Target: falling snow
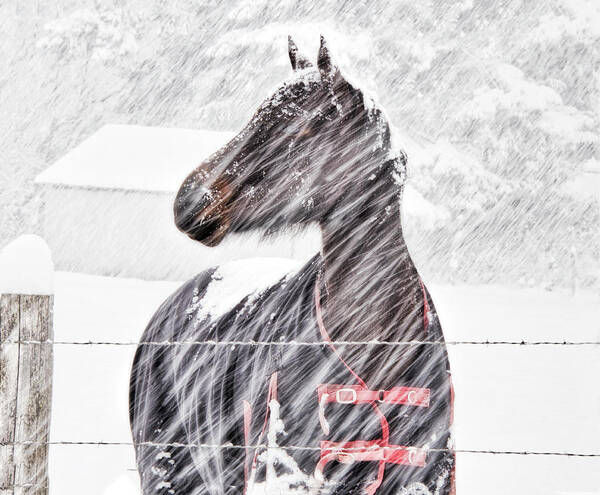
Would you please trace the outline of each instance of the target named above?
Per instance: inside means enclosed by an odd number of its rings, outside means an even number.
[[[378,478],[377,463],[366,464],[339,450],[323,472],[317,469],[322,441],[376,441],[427,454],[426,466],[388,465],[376,495],[448,495],[455,459],[451,449],[599,453],[598,345],[600,263],[600,6],[596,0],[369,2],[234,0],[230,2],[138,0],[61,1],[0,3],[3,80],[0,86],[0,293],[54,293],[51,254],[59,260],[55,326],[58,340],[101,341],[110,345],[56,345],[52,440],[112,442],[118,445],[51,445],[50,493],[147,494],[360,495]],[[600,481],[597,457],[513,456],[458,452],[458,494],[596,494]],[[325,384],[362,387],[378,395],[369,403],[318,400],[317,389]],[[396,387],[431,389],[431,407],[386,403],[381,394]],[[311,256],[265,258],[252,236],[307,246]],[[485,341],[553,341],[553,345],[480,345]],[[289,33],[300,58],[294,72],[287,57]],[[300,234],[316,231],[316,249]],[[158,281],[123,280],[127,272]],[[383,441],[388,420],[392,439]],[[239,248],[225,248],[233,236]]]
[[[416,259],[429,276],[441,280],[514,283],[552,288],[560,286],[597,286],[600,279],[598,226],[598,167],[585,165],[597,158],[598,116],[598,4],[592,0],[489,3],[480,8],[468,1],[449,1],[419,4],[379,2],[352,2],[340,8],[333,2],[314,4],[284,1],[267,4],[238,1],[224,5],[186,2],[168,7],[159,2],[125,2],[116,7],[109,1],[83,7],[66,2],[37,6],[5,3],[1,8],[6,35],[3,48],[7,82],[0,96],[5,117],[0,130],[3,173],[0,177],[1,247],[19,234],[38,230],[40,222],[40,200],[31,178],[106,123],[125,123],[236,131],[279,82],[290,77],[284,45],[287,34],[294,33],[298,45],[314,61],[320,32],[326,33],[342,70],[365,91],[365,107],[372,107],[372,93],[402,133],[400,147],[409,152],[409,182],[424,199],[436,206],[438,218],[425,222],[407,220],[406,233]],[[476,163],[480,166],[442,171],[432,157],[437,147],[444,162],[449,152],[457,156],[457,163]],[[579,251],[575,261],[570,258],[573,245]]]

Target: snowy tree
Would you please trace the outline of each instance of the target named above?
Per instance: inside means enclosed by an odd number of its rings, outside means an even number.
[[[181,2],[113,0],[85,4],[64,0],[55,5],[39,3],[19,6],[0,5],[5,31],[13,36],[4,45],[6,73],[0,92],[5,118],[0,127],[0,156],[4,156],[0,187],[2,216],[9,219],[0,242],[5,243],[18,232],[34,228],[37,208],[31,179],[39,171],[106,122],[235,130],[243,125],[271,88],[290,75],[284,41],[288,33],[295,34],[305,51],[316,53],[319,33],[327,33],[339,66],[356,84],[374,92],[401,135],[413,140],[419,151],[409,156],[410,196],[422,207],[407,219],[412,249],[425,269],[442,278],[529,280],[540,271],[557,270],[553,284],[571,284],[564,259],[573,241],[578,247],[579,276],[583,285],[599,284],[597,223],[598,198],[578,195],[568,184],[584,174],[585,164],[598,159],[600,40],[598,3],[593,0],[480,0],[401,1],[299,2],[284,0],[270,2],[187,0]],[[525,249],[522,229],[530,229]],[[573,227],[573,240],[564,234]]]

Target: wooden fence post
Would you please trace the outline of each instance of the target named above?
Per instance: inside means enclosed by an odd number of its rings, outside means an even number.
[[[0,256],[0,495],[40,495],[48,493],[48,448],[52,392],[53,350],[51,343],[53,336],[52,264],[48,248],[42,239],[36,236],[22,236],[4,249]]]

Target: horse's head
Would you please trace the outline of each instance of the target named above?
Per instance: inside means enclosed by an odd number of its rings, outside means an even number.
[[[175,221],[178,228],[192,238],[210,246],[218,245],[227,232],[242,232],[255,229],[274,231],[287,226],[325,221],[337,212],[357,202],[365,193],[365,184],[384,174],[392,178],[402,174],[404,163],[395,162],[392,167],[384,166],[385,159],[374,160],[374,156],[383,157],[389,150],[389,127],[378,110],[365,104],[363,93],[346,80],[332,60],[325,41],[322,37],[316,70],[289,37],[289,56],[295,76],[281,85],[260,107],[242,131],[189,175],[181,186],[174,204]]]

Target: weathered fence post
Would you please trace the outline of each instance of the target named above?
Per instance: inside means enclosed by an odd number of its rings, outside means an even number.
[[[36,236],[28,235],[20,237],[4,248],[0,254],[0,495],[32,494],[39,495],[48,494],[48,451],[52,390],[53,350],[51,343],[53,336],[53,286],[53,267],[49,250],[44,241]]]

